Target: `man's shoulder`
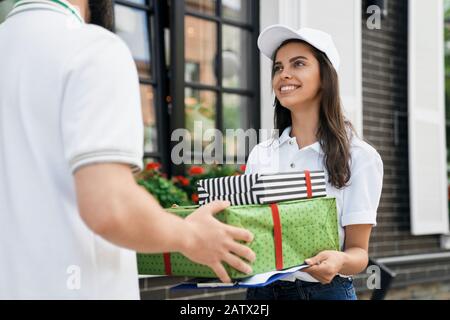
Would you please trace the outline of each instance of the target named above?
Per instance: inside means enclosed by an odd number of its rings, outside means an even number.
[[[72,41],[75,41],[78,45],[80,49],[87,48],[91,46],[98,45],[106,45],[123,47],[127,47],[123,40],[115,34],[105,29],[98,26],[89,24],[86,24],[78,28],[69,33],[72,35]]]
[[[70,41],[72,42],[70,50],[67,53],[69,63],[65,65],[70,68],[79,64],[94,63],[92,62],[105,64],[113,61],[119,65],[126,67],[134,64],[131,51],[123,40],[115,34],[105,29],[95,25],[87,24],[71,32]]]

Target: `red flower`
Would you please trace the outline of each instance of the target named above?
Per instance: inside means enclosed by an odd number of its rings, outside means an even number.
[[[240,171],[243,172],[247,171],[246,170],[246,165],[241,165],[240,167]]]
[[[188,186],[190,183],[188,179],[182,176],[174,176],[175,180],[179,182],[182,186]]]
[[[204,169],[202,167],[196,166],[194,166],[190,168],[189,173],[191,175],[197,175],[202,174],[204,173]]]
[[[191,199],[193,200],[191,201],[198,202],[199,198],[198,194],[192,194]]]
[[[153,170],[157,170],[161,167],[161,163],[151,162],[146,165],[146,170],[149,171]]]

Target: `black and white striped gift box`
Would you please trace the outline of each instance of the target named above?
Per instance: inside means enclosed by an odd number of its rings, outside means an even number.
[[[228,200],[233,205],[267,204],[291,200],[295,200],[326,196],[326,190],[325,175],[324,171],[306,171],[302,172],[295,172],[271,174],[255,174],[225,177],[200,180],[197,184],[200,206],[215,200]]]

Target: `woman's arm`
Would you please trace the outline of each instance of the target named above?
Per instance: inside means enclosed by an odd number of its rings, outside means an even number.
[[[360,225],[352,225],[345,227],[345,248],[344,252],[329,250],[320,252],[319,254],[305,261],[307,263],[312,266],[303,270],[322,283],[330,283],[337,274],[350,275],[358,274],[364,270],[368,263],[368,248],[372,225],[368,224],[364,224]]]

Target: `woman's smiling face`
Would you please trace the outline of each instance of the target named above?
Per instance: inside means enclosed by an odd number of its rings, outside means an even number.
[[[319,63],[308,45],[300,42],[289,42],[280,48],[276,54],[273,72],[272,85],[276,96],[282,105],[292,111],[298,106],[309,104],[316,101],[320,102],[320,92],[321,84]]]

